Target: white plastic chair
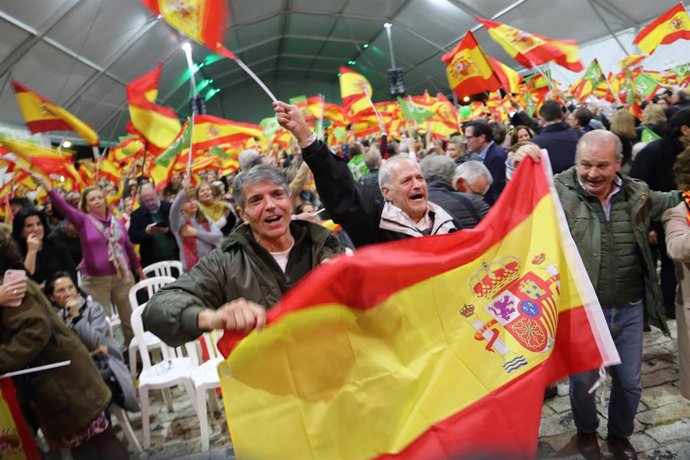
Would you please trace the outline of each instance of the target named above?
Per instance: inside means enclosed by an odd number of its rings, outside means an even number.
[[[175,280],[175,278],[167,276],[156,277],[148,278],[137,283],[130,289],[129,296],[130,305],[134,309],[140,305],[137,295],[140,292],[145,291],[149,300],[159,288]],[[133,379],[136,379],[137,358],[138,348],[138,338],[135,336],[128,345],[129,355],[129,363],[130,373]],[[146,331],[143,336],[147,350],[161,349],[161,340],[150,332]]]
[[[142,269],[146,276],[157,276],[155,277],[164,276],[169,276],[175,278],[179,277],[183,272],[183,264],[179,261],[161,261],[147,266]]]
[[[201,443],[202,451],[208,451],[210,442],[210,428],[208,420],[207,407],[207,397],[210,393],[210,403],[212,411],[218,411],[219,409],[215,393],[215,389],[220,388],[220,380],[218,372],[218,366],[224,359],[217,347],[217,343],[222,335],[222,331],[212,331],[201,335],[209,355],[209,360],[202,363],[197,354],[196,346],[199,342],[190,342],[186,344],[187,349],[190,356],[197,356],[199,364],[199,366],[191,371],[191,377],[196,393],[196,404],[199,419]]]
[[[145,342],[143,324],[141,318],[145,305],[141,305],[134,309],[131,319],[132,328],[136,338],[143,365],[143,369],[139,377],[139,392],[141,409],[142,429],[144,441],[143,446],[145,450],[149,450],[151,442],[149,412],[149,389],[162,389],[167,390],[178,385],[184,386],[191,401],[193,407],[197,412],[194,387],[190,375],[197,364],[193,358],[188,357],[178,358],[168,358],[152,366]],[[166,350],[168,346],[161,342],[161,349]]]

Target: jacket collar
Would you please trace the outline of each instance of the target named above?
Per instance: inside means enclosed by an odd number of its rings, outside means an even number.
[[[419,237],[427,235],[445,234],[456,230],[452,217],[443,209],[439,206],[431,202],[428,202],[427,216],[419,222],[423,222],[426,219],[430,219],[432,224],[430,230],[426,228],[420,228],[406,213],[396,206],[387,201],[384,206],[381,216],[379,228],[403,234],[414,237]]]

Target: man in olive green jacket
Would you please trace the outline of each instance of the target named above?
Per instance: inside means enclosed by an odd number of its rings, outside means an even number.
[[[260,329],[265,323],[265,310],[277,303],[292,286],[320,263],[342,251],[338,238],[322,226],[303,221],[291,221],[292,211],[287,182],[279,169],[261,165],[242,172],[234,181],[234,196],[243,224],[233,232],[220,248],[213,251],[177,280],[159,290],[149,302],[143,316],[144,326],[171,346],[178,346],[199,337],[203,332],[218,329],[248,331],[254,328]]]
[[[661,296],[656,272],[647,237],[650,221],[660,219],[665,210],[676,205],[681,200],[678,192],[663,193],[651,191],[645,183],[621,174],[622,147],[617,136],[608,131],[596,130],[586,134],[578,141],[575,166],[555,176],[554,180],[569,228],[601,305],[608,326],[621,359],[621,364],[609,368],[612,380],[608,422],[608,445],[615,458],[638,458],[628,438],[633,434],[634,421],[641,394],[640,372],[642,355],[642,341],[645,310],[650,323],[668,334],[668,329],[662,318]],[[599,377],[596,370],[570,376],[570,396],[577,433],[577,444],[580,452],[586,459],[600,459],[601,455],[596,433],[599,422],[596,409],[595,394],[588,392]],[[517,163],[527,155],[539,159],[538,152],[525,148],[518,151],[507,161]]]

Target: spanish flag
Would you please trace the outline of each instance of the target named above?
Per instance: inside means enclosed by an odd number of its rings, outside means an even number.
[[[156,14],[161,16],[168,24],[186,36],[215,52],[231,59],[236,59],[236,56],[222,45],[226,20],[228,13],[227,2],[223,0],[142,0],[143,4]]]
[[[556,40],[536,34],[527,32],[499,22],[477,17],[475,18],[486,28],[488,33],[508,54],[526,68],[531,68],[552,61],[574,72],[583,71],[583,66],[578,57],[578,46],[573,40]]]
[[[227,359],[219,366],[224,404],[237,458],[321,458],[325,459],[406,458],[535,458],[545,385],[568,375],[620,362],[595,294],[566,223],[551,178],[548,161],[538,164],[524,160],[495,206],[477,228],[446,235],[418,238],[362,248],[351,257],[343,256],[314,270],[268,312],[267,327],[246,337],[226,332],[219,345]]]
[[[36,133],[50,131],[73,131],[78,133],[89,145],[96,146],[99,144],[99,138],[97,134],[90,126],[83,122],[66,110],[16,81],[12,81],[12,83],[19,108],[31,133]]]
[[[259,140],[263,138],[263,129],[258,125],[250,123],[233,121],[218,117],[209,115],[195,115],[194,119],[193,136],[194,150],[199,152],[207,150],[215,146],[244,144],[247,140],[252,139]]]
[[[339,70],[339,80],[342,103],[344,110],[352,114],[355,114],[371,110],[371,98],[373,94],[371,85],[367,79],[362,75],[345,66],[341,66]]]
[[[586,70],[581,80],[577,85],[573,94],[578,99],[583,100],[600,87],[604,87],[607,92],[608,90],[608,84],[607,79],[597,59],[595,57]]]
[[[690,40],[690,20],[686,11],[682,3],[672,8],[643,28],[635,38],[633,43],[637,45],[639,49],[651,55],[660,44],[669,44],[679,39]]]
[[[134,127],[151,145],[158,149],[166,149],[176,138],[181,129],[181,125],[175,112],[169,108],[156,103],[158,92],[158,84],[162,69],[162,62],[155,69],[137,78],[128,84],[126,88],[131,120]]]
[[[518,88],[523,78],[513,69],[490,56],[487,57],[504,90],[510,94],[518,92]]]
[[[33,459],[40,459],[41,456],[34,442],[33,436],[24,419],[21,408],[16,397],[16,391],[11,378],[0,378],[0,450],[3,459],[10,460]]]
[[[472,33],[468,31],[462,41],[458,43],[454,49],[440,58],[446,65],[446,72],[450,87],[458,97],[469,96],[486,91],[495,91],[501,87],[501,83],[495,74],[483,51]]]

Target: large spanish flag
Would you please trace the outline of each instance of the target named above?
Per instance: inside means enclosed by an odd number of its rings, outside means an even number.
[[[576,42],[572,40],[556,40],[533,33],[527,32],[499,22],[477,17],[475,18],[486,28],[489,34],[508,54],[525,67],[529,68],[552,61],[574,72],[583,71],[583,66],[578,57],[578,47]]]
[[[181,129],[181,125],[175,112],[169,108],[156,103],[158,92],[158,84],[162,69],[162,62],[155,69],[131,81],[126,88],[131,120],[134,127],[148,142],[158,149],[166,149],[176,138]]]
[[[453,50],[442,56],[442,60],[446,65],[446,72],[450,87],[458,97],[469,96],[486,91],[495,91],[501,87],[501,83],[493,71],[492,67],[471,31],[468,31],[462,41],[459,42]]]
[[[226,20],[228,13],[227,0],[142,0],[143,4],[156,14],[161,16],[167,23],[184,35],[207,47],[212,51],[232,59],[237,57],[222,45]]]
[[[545,162],[524,161],[495,206],[477,228],[448,235],[411,239],[368,247],[317,268],[268,312],[267,327],[246,337],[226,333],[220,345],[227,359],[219,368],[229,428],[237,458],[313,458],[336,459],[394,458],[535,458],[545,385],[570,374],[620,362],[596,297],[570,234]]]
[[[210,115],[195,115],[194,119],[193,136],[194,150],[199,152],[207,150],[214,146],[225,145],[236,145],[243,144],[250,139],[261,140],[263,137],[263,129],[258,125],[250,123],[234,121]]]
[[[12,81],[13,86],[18,105],[28,128],[33,133],[52,131],[73,131],[78,133],[89,145],[96,146],[99,144],[99,138],[97,134],[90,126],[83,122],[66,110],[25,86],[16,81]]]
[[[42,458],[35,444],[32,434],[27,425],[23,417],[21,409],[16,397],[16,392],[11,378],[0,378],[0,456],[6,460],[23,460],[28,459],[33,460]]]
[[[660,44],[669,44],[679,39],[690,40],[690,20],[686,11],[682,3],[681,3],[667,11],[649,24],[638,33],[633,42],[639,49],[651,55]]]
[[[367,79],[361,74],[345,66],[341,66],[339,70],[339,80],[342,105],[346,112],[353,114],[357,114],[362,112],[369,111],[373,112],[370,101],[373,94],[371,85]]]

